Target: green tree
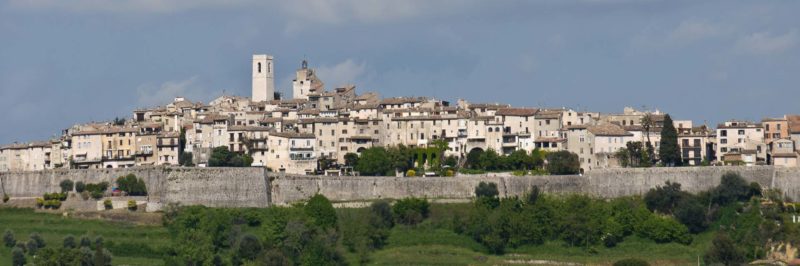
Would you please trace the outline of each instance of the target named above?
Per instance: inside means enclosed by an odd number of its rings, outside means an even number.
[[[704,256],[704,260],[707,264],[711,265],[716,263],[728,266],[743,265],[745,261],[744,253],[725,232],[719,232],[712,241],[712,245],[706,252]]]
[[[443,165],[448,166],[452,168],[454,168],[456,167],[458,163],[458,159],[454,156],[452,155],[448,155],[450,156],[446,156],[444,161],[443,164]]]
[[[409,225],[415,225],[421,222],[429,216],[430,203],[425,199],[411,197],[399,200],[392,206],[392,213],[398,223]]]
[[[414,169],[415,149],[406,146],[401,144],[401,145],[394,146],[387,149],[388,154],[392,165],[390,171],[396,170],[402,172],[406,172],[410,169]],[[394,175],[393,171],[392,173],[387,173],[387,175]],[[362,157],[363,159],[363,152]]]
[[[477,149],[473,149],[467,154],[466,165],[467,167],[471,169],[481,169],[481,165],[480,163],[482,155],[485,151],[475,148]]]
[[[568,151],[563,150],[561,151],[553,152],[547,154],[547,169],[550,174],[558,175],[562,175],[577,174],[580,172],[580,163],[577,154],[572,153]]]
[[[143,196],[147,195],[147,191],[146,186],[143,180],[138,178],[133,174],[127,174],[129,175],[119,177],[117,180],[118,188],[132,196]]]
[[[27,252],[32,255],[35,255],[39,248],[39,247],[35,240],[33,239],[29,239],[25,245]]]
[[[666,181],[664,186],[658,186],[649,190],[645,195],[644,200],[649,210],[671,215],[677,204],[688,194],[681,190],[681,184],[668,181]]]
[[[571,246],[575,246],[587,248],[599,242],[603,234],[604,222],[603,215],[603,211],[592,199],[587,196],[579,195],[571,195],[563,203],[560,213],[561,217],[559,227],[561,238],[565,240]]]
[[[95,252],[92,259],[93,259],[93,265],[96,266],[111,266],[113,257],[110,251],[104,248],[102,244],[100,245],[99,245],[95,248]]]
[[[345,165],[348,166],[353,167],[357,165],[359,159],[358,154],[354,153],[348,153],[344,155]]]
[[[17,242],[14,235],[13,231],[10,229],[6,229],[3,235],[3,241],[5,246],[10,248],[15,246]]]
[[[706,218],[706,209],[701,202],[699,202],[694,196],[686,196],[678,203],[673,212],[674,217],[688,228],[691,233],[699,233],[705,230],[708,226],[708,222]]]
[[[485,183],[487,182],[480,182],[478,186],[475,189],[475,193],[476,197],[497,197],[499,194],[497,186],[497,184],[493,182]]]
[[[500,162],[500,156],[494,149],[489,149],[485,152],[481,153],[479,160],[480,169],[491,171],[494,170],[499,170]]]
[[[61,191],[62,193],[66,193],[72,191],[73,189],[73,185],[74,185],[73,181],[72,181],[68,179],[64,179],[66,180],[62,180],[59,185],[60,185]]]
[[[256,258],[261,251],[262,251],[263,247],[260,240],[254,235],[250,234],[245,234],[241,239],[238,246],[237,255],[241,258],[248,260],[252,260]]]
[[[70,235],[68,235],[64,237],[63,242],[63,247],[69,249],[73,249],[77,247],[77,244],[74,236]]]
[[[30,240],[34,241],[34,244],[35,242],[37,248],[42,248],[46,246],[46,242],[45,241],[41,236],[40,234],[36,233],[31,233],[30,236]]]
[[[85,191],[86,187],[85,183],[81,181],[79,181],[75,183],[75,188],[76,192],[81,193],[84,191]]]
[[[680,147],[678,145],[678,134],[671,118],[668,113],[664,118],[664,124],[662,128],[659,149],[659,156],[661,161],[664,166],[680,166],[682,163]]]
[[[26,263],[26,258],[23,250],[22,249],[18,247],[14,247],[11,251],[12,261],[12,265],[15,266],[24,266]]]
[[[713,190],[714,197],[713,201],[721,205],[725,205],[733,202],[747,200],[752,193],[750,187],[741,176],[741,175],[735,172],[726,172],[721,178],[720,184]]]
[[[359,172],[363,175],[378,176],[387,175],[392,173],[393,167],[392,159],[389,156],[389,154],[385,148],[381,147],[372,147],[363,151],[356,165],[355,170]]]
[[[304,207],[304,212],[312,219],[313,223],[321,228],[325,229],[332,228],[336,228],[337,222],[337,217],[336,212],[330,201],[324,196],[320,194],[317,194],[311,197]]]
[[[208,163],[209,167],[223,167],[228,166],[229,161],[234,157],[234,154],[227,149],[229,147],[221,146],[213,149],[209,158]]]

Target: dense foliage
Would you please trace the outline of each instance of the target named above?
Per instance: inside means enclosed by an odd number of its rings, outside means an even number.
[[[247,167],[251,166],[253,162],[253,158],[247,154],[240,154],[229,151],[227,146],[221,146],[213,149],[209,158],[208,162],[208,166],[213,167]]]
[[[664,166],[680,166],[682,163],[680,147],[678,145],[678,133],[669,114],[666,114],[664,118],[663,125],[661,132],[661,136],[658,149],[659,149],[659,159]]]
[[[576,174],[580,173],[580,164],[579,160],[578,155],[567,151],[560,151],[554,152],[546,154],[547,164],[547,170],[550,174],[559,175],[563,175]]]
[[[129,175],[119,177],[117,180],[118,188],[123,191],[132,196],[147,196],[147,191],[144,179],[139,179],[133,174],[127,174]]]
[[[501,155],[491,148],[485,152],[479,149],[474,149],[467,154],[466,166],[468,169],[490,171],[516,171],[541,170],[544,166],[545,152],[538,149],[533,150],[530,154],[524,150],[517,150],[508,155]]]
[[[72,181],[68,179],[64,179],[66,180],[62,180],[59,185],[61,189],[61,192],[64,193],[71,192],[73,189],[74,185],[73,181]]]

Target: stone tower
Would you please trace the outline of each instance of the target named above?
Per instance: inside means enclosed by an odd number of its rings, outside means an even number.
[[[316,75],[313,69],[308,68],[308,62],[304,59],[301,64],[301,68],[296,71],[296,77],[293,81],[293,98],[298,99],[308,99],[308,94],[318,94],[324,92],[324,84]]]
[[[274,73],[273,56],[264,54],[254,54],[252,62],[252,101],[263,101],[274,100]]]

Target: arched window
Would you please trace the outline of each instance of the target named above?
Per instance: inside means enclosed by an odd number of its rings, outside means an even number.
[[[258,65],[258,73],[261,73],[262,69],[261,63],[260,62],[256,65]]]
[[[271,63],[272,62],[268,63],[268,66],[267,73],[271,73]]]
[[[488,132],[493,132],[493,129],[490,127],[489,126]]]

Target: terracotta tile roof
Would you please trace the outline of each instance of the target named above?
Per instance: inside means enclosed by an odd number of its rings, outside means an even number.
[[[310,133],[306,133],[288,132],[273,132],[269,134],[272,136],[288,138],[315,138],[315,135]]]
[[[319,115],[320,111],[318,108],[305,108],[307,109],[303,109],[298,112],[299,115]]]
[[[532,108],[499,108],[495,114],[495,115],[504,116],[534,116],[538,111],[538,109]]]
[[[230,131],[269,131],[274,129],[272,127],[262,126],[247,126],[239,125],[229,126],[228,129]]]
[[[392,98],[386,98],[381,100],[380,103],[382,105],[393,105],[409,103],[419,103],[425,100],[425,98],[421,97],[394,97]]]
[[[603,123],[605,124],[594,125],[587,128],[588,131],[597,136],[631,136],[634,135],[624,129],[620,126],[614,124],[608,123]]]

